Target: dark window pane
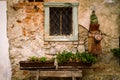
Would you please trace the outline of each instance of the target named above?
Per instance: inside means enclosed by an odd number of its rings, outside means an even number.
[[[29,0],[29,2],[34,2],[34,0]]]
[[[62,34],[65,35],[70,35],[72,32],[72,8],[63,8],[62,13]]]
[[[43,2],[43,0],[29,0],[29,2],[35,2],[33,1],[38,2]]]
[[[50,8],[50,35],[60,35],[60,9],[58,8],[53,7],[55,8]]]
[[[43,2],[43,0],[35,0],[35,2]]]

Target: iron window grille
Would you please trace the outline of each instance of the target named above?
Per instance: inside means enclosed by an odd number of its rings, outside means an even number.
[[[50,7],[50,24],[49,22],[50,26],[50,35],[55,36],[64,35],[68,35],[72,34],[72,8],[70,7]]]

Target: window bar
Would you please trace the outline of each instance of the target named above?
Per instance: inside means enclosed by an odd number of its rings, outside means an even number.
[[[60,35],[62,35],[62,11],[60,11]]]

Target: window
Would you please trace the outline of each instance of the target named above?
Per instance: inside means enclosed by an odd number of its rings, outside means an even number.
[[[27,0],[30,2],[43,2],[43,0]]]
[[[77,11],[78,3],[46,3],[44,4],[45,8],[45,41],[74,41],[78,40],[78,26]]]

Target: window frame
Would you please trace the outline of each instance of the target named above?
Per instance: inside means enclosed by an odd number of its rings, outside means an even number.
[[[48,3],[44,3],[45,11],[45,15],[44,13],[45,19],[44,18],[45,22],[44,25],[45,27],[45,32],[44,37],[45,41],[78,41],[78,9],[79,3],[78,2],[70,3],[55,2],[46,2]],[[72,22],[72,27],[73,31],[72,29],[72,35],[68,35],[66,36],[67,35],[57,36],[51,36],[49,30],[50,32],[50,23],[49,25],[50,19],[49,20],[50,16],[50,10],[49,12],[50,7],[72,7],[72,18],[73,24]]]

